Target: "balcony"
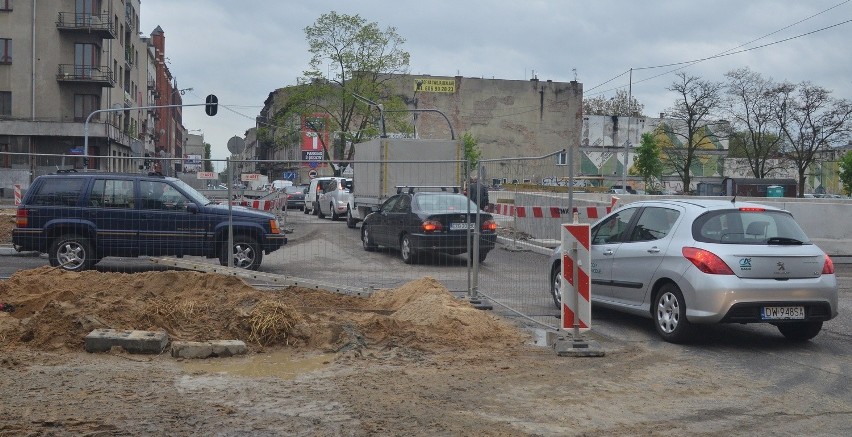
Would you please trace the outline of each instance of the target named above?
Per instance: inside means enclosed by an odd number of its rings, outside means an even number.
[[[98,15],[85,13],[59,12],[56,23],[57,27],[60,31],[73,32],[84,32],[94,34],[103,39],[115,39],[117,34],[113,20],[109,14],[102,14]]]
[[[108,66],[80,66],[72,64],[60,64],[58,69],[57,80],[61,83],[87,83],[110,87],[115,87],[115,82],[112,71]]]

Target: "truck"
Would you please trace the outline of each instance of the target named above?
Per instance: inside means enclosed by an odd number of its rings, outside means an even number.
[[[353,160],[353,184],[347,204],[347,226],[352,229],[369,214],[380,206],[389,198],[397,193],[398,187],[462,187],[464,168],[464,154],[461,142],[457,140],[435,139],[378,138],[362,143],[356,144]]]

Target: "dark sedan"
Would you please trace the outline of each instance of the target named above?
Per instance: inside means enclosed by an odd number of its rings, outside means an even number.
[[[299,185],[295,186],[286,186],[283,190],[286,197],[286,205],[287,209],[295,209],[304,210],[305,204],[305,197],[308,187],[307,185]]]
[[[476,218],[477,206],[463,195],[449,192],[409,192],[395,195],[387,200],[379,210],[368,215],[364,220],[361,231],[361,238],[364,249],[371,252],[379,246],[399,249],[402,260],[408,264],[415,262],[420,254],[427,252],[456,255],[468,252],[468,235],[473,235]],[[497,225],[491,214],[480,211],[480,227],[479,262],[484,261],[487,255],[495,246]],[[472,253],[473,242],[471,237],[470,245]]]

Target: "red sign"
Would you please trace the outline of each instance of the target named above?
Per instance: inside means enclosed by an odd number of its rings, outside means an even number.
[[[309,116],[303,117],[302,122],[301,137],[301,146],[303,166],[310,166],[311,162],[322,166],[327,164],[320,162],[324,159],[323,149],[323,143],[329,148],[329,119],[328,114],[320,113],[315,113]]]

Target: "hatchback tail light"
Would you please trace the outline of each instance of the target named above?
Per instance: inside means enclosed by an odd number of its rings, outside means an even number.
[[[496,231],[497,227],[497,223],[493,220],[485,220],[481,225],[481,230],[486,231]]]
[[[441,231],[443,228],[442,224],[438,221],[434,220],[424,220],[421,225],[421,229],[426,232],[432,232]]]
[[[682,252],[683,256],[686,258],[701,271],[708,274],[729,275],[733,275],[734,273],[727,264],[722,261],[718,256],[707,250],[690,247],[683,247]]]
[[[16,227],[23,228],[28,226],[28,210],[24,208],[18,208],[16,211]]]
[[[834,274],[835,270],[832,259],[826,254],[825,257],[825,262],[823,267],[822,274]]]

